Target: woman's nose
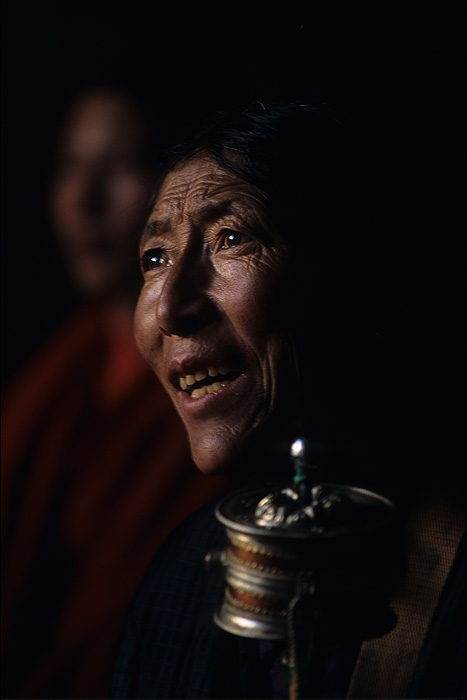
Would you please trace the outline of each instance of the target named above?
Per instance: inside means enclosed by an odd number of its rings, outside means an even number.
[[[193,260],[188,256],[169,267],[161,292],[157,301],[157,320],[160,331],[167,336],[173,336],[188,337],[194,335],[206,326],[214,322],[218,314],[218,308],[214,299],[209,295],[212,279],[212,269],[209,261],[201,259]]]

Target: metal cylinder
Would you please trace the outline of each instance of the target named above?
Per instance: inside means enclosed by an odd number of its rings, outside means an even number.
[[[360,625],[365,637],[378,634],[378,625],[387,626],[374,611],[386,609],[386,593],[393,564],[391,555],[396,511],[391,502],[379,495],[360,488],[331,484],[314,485],[305,499],[299,490],[286,485],[273,490],[255,489],[238,493],[223,499],[216,508],[216,517],[225,527],[229,543],[220,558],[226,581],[224,600],[215,614],[216,623],[226,631],[242,636],[273,640],[288,638],[287,616],[292,601],[298,594],[307,595],[324,616],[329,629]]]

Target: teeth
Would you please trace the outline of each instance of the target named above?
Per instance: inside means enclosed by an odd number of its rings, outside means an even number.
[[[197,398],[205,395],[214,393],[220,389],[225,385],[220,382],[216,382],[211,385],[204,386],[194,389],[191,393],[191,398]]]
[[[213,384],[206,387],[207,389],[208,394],[214,393],[215,392],[222,388],[222,387],[226,385],[222,384],[224,383],[218,382],[213,383]]]
[[[193,374],[189,374],[179,377],[179,385],[181,390],[185,391],[197,382],[202,381],[208,377],[216,377],[220,375],[227,375],[231,370],[228,368],[223,366],[219,367],[210,366],[205,370],[198,370]],[[213,384],[200,387],[197,387],[190,392],[193,399],[217,391],[225,385],[221,382],[214,382]]]

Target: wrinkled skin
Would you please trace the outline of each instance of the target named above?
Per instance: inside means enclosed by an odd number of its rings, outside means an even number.
[[[194,461],[203,472],[212,474],[229,471],[250,437],[269,421],[281,396],[281,368],[289,351],[283,332],[284,321],[279,292],[289,256],[289,250],[274,230],[259,192],[251,185],[227,172],[206,156],[199,155],[176,167],[165,179],[147,223],[140,245],[140,253],[144,282],[135,314],[135,335],[140,351],[155,371],[168,391],[188,431]],[[209,367],[224,368],[215,392],[193,398],[179,385]]]
[[[147,125],[134,104],[125,95],[109,90],[98,90],[84,94],[73,105],[62,131],[56,159],[56,166],[49,199],[50,216],[72,281],[77,291],[87,296],[114,296],[126,292],[130,283],[136,289],[136,276],[131,271],[138,237],[146,217],[150,188],[150,179],[143,166],[142,151],[147,132]]]

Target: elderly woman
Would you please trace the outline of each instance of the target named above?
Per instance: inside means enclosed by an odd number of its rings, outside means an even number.
[[[140,246],[143,285],[135,317],[136,339],[141,352],[162,381],[186,426],[193,458],[203,473],[233,473],[241,484],[287,476],[290,468],[284,449],[300,430],[309,437],[318,476],[377,487],[397,500],[410,536],[408,575],[393,606],[399,619],[396,628],[372,646],[358,638],[331,640],[318,651],[319,678],[314,682],[320,697],[418,697],[424,694],[460,695],[463,681],[458,669],[460,631],[455,620],[462,602],[457,546],[462,532],[458,506],[447,496],[417,496],[415,526],[407,505],[413,495],[408,485],[396,492],[400,478],[389,451],[389,418],[395,424],[388,388],[393,381],[377,325],[378,230],[375,215],[381,205],[382,171],[363,130],[349,116],[337,115],[325,105],[256,103],[246,110],[219,116],[176,150],[156,191]],[[205,553],[224,543],[224,534],[209,505],[186,521],[154,559],[130,612],[116,667],[113,693],[118,697],[287,697],[283,644],[236,637],[215,627],[212,616],[223,595],[223,580],[202,568]],[[410,567],[412,541],[430,538],[426,523],[449,534],[449,545],[426,561],[419,557],[415,572]],[[435,582],[417,612],[413,605],[427,571]],[[401,655],[411,660],[401,672]],[[420,628],[415,642],[409,629]]]

